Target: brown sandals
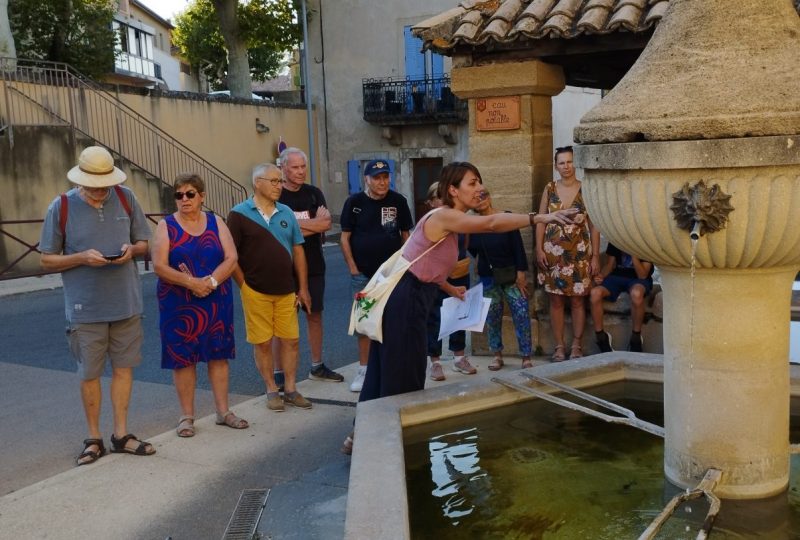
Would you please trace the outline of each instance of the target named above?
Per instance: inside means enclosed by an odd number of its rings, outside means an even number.
[[[565,351],[565,346],[562,344],[555,346],[555,349],[551,359],[555,362],[558,362],[566,360]]]
[[[525,369],[532,368],[533,364],[531,358],[527,357],[529,358],[523,358],[521,366],[521,369]]]

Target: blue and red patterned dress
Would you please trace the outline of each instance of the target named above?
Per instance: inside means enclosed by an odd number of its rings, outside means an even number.
[[[235,357],[235,346],[233,326],[233,304],[231,280],[227,279],[219,284],[218,288],[205,298],[198,298],[188,289],[183,286],[167,283],[159,279],[157,288],[160,316],[160,330],[162,345],[162,356],[161,367],[165,369],[176,369],[214,360],[230,359]],[[169,241],[169,266],[180,271],[182,263],[192,276],[203,277],[210,275],[223,260],[224,255],[214,214],[208,211],[206,229],[200,236],[193,236],[184,231],[173,215],[166,216]]]

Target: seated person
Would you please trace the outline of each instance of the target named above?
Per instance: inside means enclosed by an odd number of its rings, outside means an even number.
[[[592,288],[590,295],[591,305],[591,312],[596,333],[596,341],[601,352],[608,352],[612,351],[610,334],[604,330],[603,323],[604,311],[603,304],[605,300],[615,302],[621,292],[627,291],[630,296],[631,308],[632,333],[629,343],[628,350],[634,352],[642,352],[643,343],[641,333],[645,312],[644,300],[651,290],[653,285],[652,276],[654,269],[653,264],[642,260],[637,257],[624,252],[609,242],[606,252],[606,261],[599,274],[594,277],[596,286]]]

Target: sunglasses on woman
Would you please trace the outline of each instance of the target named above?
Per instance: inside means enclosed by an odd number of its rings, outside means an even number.
[[[175,192],[174,195],[175,200],[181,200],[185,197],[189,199],[194,199],[198,192],[191,190],[184,192]]]

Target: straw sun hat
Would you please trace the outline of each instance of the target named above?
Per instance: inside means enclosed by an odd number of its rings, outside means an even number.
[[[107,149],[97,146],[90,146],[83,150],[80,155],[78,165],[69,170],[67,177],[71,183],[90,188],[105,188],[120,184],[126,180],[126,174],[114,165],[113,158]]]

